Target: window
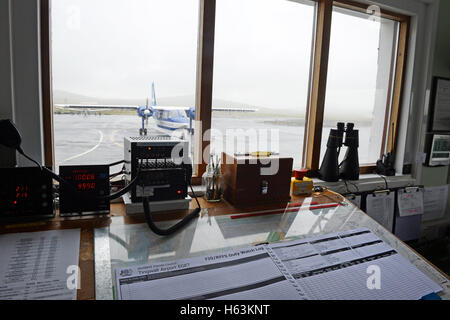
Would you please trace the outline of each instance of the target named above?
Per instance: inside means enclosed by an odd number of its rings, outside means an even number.
[[[232,151],[243,152],[270,150],[294,158],[294,166],[318,170],[330,130],[338,122],[353,122],[359,131],[361,172],[369,172],[381,154],[391,150],[395,143],[408,36],[409,17],[349,0],[148,0],[144,1],[98,0],[90,1],[59,0],[52,3],[51,30],[43,28],[42,43],[51,36],[51,46],[43,46],[43,70],[52,70],[54,87],[43,85],[45,111],[51,110],[50,93],[55,106],[63,104],[105,105],[118,104],[148,105],[155,101],[160,105],[169,105],[174,108],[156,109],[149,123],[170,119],[185,126],[195,113],[195,156],[196,164],[194,182],[198,182],[209,158],[209,152]],[[55,153],[55,164],[84,163],[102,163],[122,159],[122,136],[137,135],[141,124],[136,112],[98,109],[90,107],[81,112],[75,108],[57,109],[52,130],[51,113],[45,112],[47,142],[54,136],[54,145],[47,143]],[[152,82],[156,89],[156,95],[152,94]]]
[[[336,122],[350,122],[355,124],[355,129],[359,130],[359,163],[364,164],[374,164],[379,159],[382,152],[386,118],[389,114],[392,100],[392,81],[395,64],[395,55],[397,48],[399,22],[383,18],[373,17],[368,14],[353,11],[334,6],[332,16],[326,94],[321,149],[321,160],[325,152],[329,129],[336,127]],[[339,155],[343,158],[344,152]]]
[[[51,19],[52,61],[54,117],[54,144],[56,169],[59,165],[74,164],[91,164],[110,163],[123,159],[123,137],[138,135],[142,124],[136,108],[124,109],[119,106],[152,106],[154,101],[157,106],[168,106],[175,109],[161,113],[154,110],[155,116],[148,118],[147,130],[173,134],[168,126],[185,124],[180,120],[185,110],[175,110],[176,107],[194,108],[195,104],[199,0],[193,0],[58,0],[52,2]]]
[[[312,43],[315,13],[315,2],[298,2],[283,0],[217,0],[215,27],[213,106],[212,121],[212,151],[225,150],[232,154],[236,152],[242,153],[256,151],[273,151],[294,158],[294,165],[300,166],[303,147],[305,119],[307,104],[311,59]],[[218,110],[229,107],[248,112],[237,112],[215,111],[215,106]]]

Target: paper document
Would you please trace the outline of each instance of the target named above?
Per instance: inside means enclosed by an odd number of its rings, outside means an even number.
[[[422,218],[424,221],[442,218],[444,215],[446,210],[448,195],[448,185],[432,187],[424,187],[424,214]]]
[[[446,131],[450,130],[450,84],[450,80],[444,79],[438,79],[436,90],[435,102],[434,109],[433,124],[432,129],[435,131]]]
[[[424,210],[423,197],[423,188],[418,188],[417,190],[407,191],[403,189],[399,189],[397,192],[398,198],[398,202],[399,216],[404,217],[406,216],[419,215],[423,214]]]
[[[280,242],[228,251],[223,253],[163,263],[128,267],[116,269],[116,291],[118,299],[221,299],[250,300],[337,299],[418,299],[433,292],[438,292],[443,289],[430,279],[369,230],[365,228],[355,230],[329,234],[300,240]],[[371,280],[371,268],[378,268],[380,286],[373,288]]]
[[[395,192],[390,192],[388,193],[380,193],[368,194],[366,198],[366,213],[380,224],[391,232],[393,231],[393,226],[395,203]]]
[[[76,299],[78,275],[76,268],[78,267],[80,240],[80,229],[70,229],[68,230],[59,230],[8,234],[0,235],[0,283],[0,300],[12,299],[17,300],[72,300]]]
[[[264,300],[273,299],[285,300],[300,299],[302,293],[298,291],[292,278],[287,278],[282,272],[280,263],[276,264],[268,251],[262,246],[256,246],[221,254],[180,260],[173,262],[124,268],[116,270],[117,288],[117,295],[119,299],[129,300],[178,299],[227,299],[245,300],[249,299]]]
[[[307,256],[299,256],[295,250],[297,246],[305,247],[307,244],[317,242],[318,238],[303,239],[299,242],[281,242],[268,245],[286,267],[287,271],[294,277],[305,295],[311,299],[324,300],[332,299],[345,300],[391,300],[418,299],[432,292],[438,292],[443,289],[430,279],[408,261],[401,256],[391,247],[367,229],[363,228],[347,232],[331,234],[320,238],[323,250]],[[379,280],[379,289],[371,280],[371,270],[378,270]],[[346,246],[336,249],[337,239],[346,242]]]

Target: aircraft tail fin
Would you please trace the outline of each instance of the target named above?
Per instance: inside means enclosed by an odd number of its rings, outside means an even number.
[[[156,106],[156,98],[155,89],[154,82],[152,82],[152,106]]]

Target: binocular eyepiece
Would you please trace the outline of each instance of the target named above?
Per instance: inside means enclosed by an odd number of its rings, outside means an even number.
[[[336,182],[341,178],[345,180],[359,180],[359,174],[358,148],[359,144],[359,131],[354,129],[354,123],[349,123],[337,122],[337,129],[331,129],[327,143],[327,149],[319,170],[319,176],[322,180],[330,182]],[[346,146],[347,149],[344,160],[339,165],[338,160],[342,145]],[[344,132],[345,134],[345,140],[344,137]]]

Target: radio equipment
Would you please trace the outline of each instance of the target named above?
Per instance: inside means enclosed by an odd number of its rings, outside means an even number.
[[[80,196],[85,201],[89,198],[92,203],[88,202],[95,210],[102,209],[111,200],[124,195],[131,190],[136,200],[136,185],[141,187],[141,196],[146,221],[150,229],[158,235],[169,235],[180,229],[200,214],[201,208],[200,204],[194,193],[190,182],[192,169],[187,150],[189,143],[173,139],[166,135],[159,135],[147,137],[125,138],[125,160],[108,165],[108,169],[100,167],[78,166],[64,169],[65,179],[40,164],[24,152],[21,147],[21,135],[11,120],[0,120],[0,145],[15,149],[23,156],[36,164],[37,168],[10,168],[0,169],[2,176],[0,183],[0,219],[4,221],[16,221],[28,218],[32,219],[54,217],[55,212],[54,208],[52,179],[57,180],[62,188],[68,188],[76,199]],[[161,197],[172,198],[187,195],[187,185],[190,186],[198,207],[192,211],[180,221],[167,229],[161,229],[153,223],[149,201]],[[123,162],[127,164],[128,185],[113,194],[109,194],[109,167]],[[87,210],[85,205],[81,209],[76,203],[70,203],[68,211],[73,211],[75,207],[77,211]],[[147,183],[151,188],[147,194]],[[155,186],[162,191],[155,192]]]
[[[59,210],[60,216],[84,215],[93,214],[108,214],[110,210],[110,201],[105,196],[110,195],[109,170],[109,165],[73,165],[69,166],[59,166],[59,175],[73,187],[73,188],[65,184],[60,184],[60,195]]]
[[[126,178],[129,183],[138,176],[137,181],[130,190],[131,202],[142,202],[143,197],[147,197],[149,201],[158,201],[184,199],[187,197],[187,190],[192,174],[192,167],[190,159],[188,155],[188,142],[165,135],[152,136],[124,137],[124,153]]]
[[[2,178],[0,181],[0,219],[4,221],[15,221],[51,218],[55,216],[52,177],[38,167],[16,167],[14,168],[0,168],[0,174]]]

